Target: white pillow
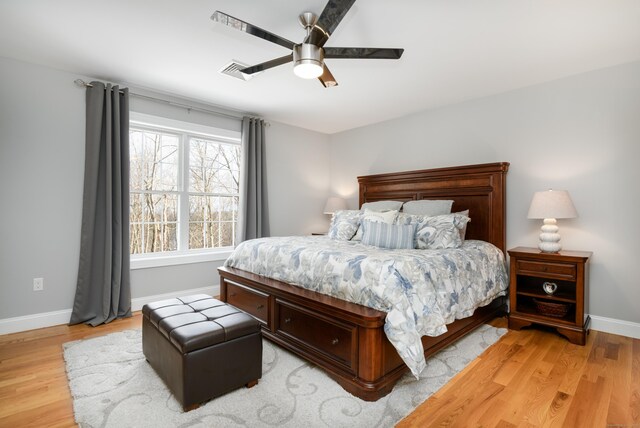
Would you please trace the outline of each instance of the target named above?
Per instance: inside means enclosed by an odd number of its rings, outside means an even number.
[[[363,204],[360,210],[368,210],[381,212],[385,211],[394,210],[399,211],[403,203],[404,202],[389,200],[383,200],[385,201],[368,202]]]
[[[434,216],[446,214],[450,214],[453,202],[453,200],[420,200],[416,201],[409,201],[404,203],[401,210],[405,213],[415,215]]]
[[[360,221],[360,224],[356,233],[351,240],[356,241],[362,241],[363,230],[362,223],[366,220],[374,222],[381,222],[389,224],[393,224],[398,214],[398,210],[392,210],[383,212],[373,211],[366,209]]]

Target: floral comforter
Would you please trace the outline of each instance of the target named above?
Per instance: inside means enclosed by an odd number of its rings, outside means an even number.
[[[447,332],[446,324],[472,315],[476,308],[489,304],[495,297],[505,294],[508,284],[504,255],[498,248],[487,242],[466,240],[461,248],[440,250],[390,250],[365,245],[358,242],[332,240],[323,236],[262,238],[240,243],[226,261],[225,266],[241,269],[382,311],[387,312],[384,330],[388,338],[417,379],[426,365],[420,337],[424,335],[436,336]]]

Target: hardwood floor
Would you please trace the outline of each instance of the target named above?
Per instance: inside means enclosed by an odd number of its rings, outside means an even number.
[[[114,321],[109,324],[93,328],[85,325],[68,326],[64,325],[0,336],[0,427],[66,427],[77,426],[74,421],[70,391],[68,385],[62,351],[62,344],[69,341],[99,336],[113,332],[141,326],[141,315],[138,311],[133,317]]]
[[[533,329],[509,332],[409,416],[399,423],[399,427],[463,426],[486,427],[640,427],[640,340],[593,331],[589,334],[586,346],[577,346],[551,332]],[[62,354],[63,342],[104,335],[116,331],[139,327],[141,323],[140,312],[133,317],[94,328],[83,325],[54,327],[0,336],[0,427],[48,426],[53,427],[75,426],[71,401]],[[506,327],[506,319],[495,319],[493,325]]]
[[[574,345],[555,333],[537,329],[510,331],[496,344],[490,348],[401,422],[397,427],[436,427],[460,426],[505,427],[640,427],[640,340],[594,331],[590,332],[585,346]],[[493,321],[495,326],[506,327],[506,318]]]

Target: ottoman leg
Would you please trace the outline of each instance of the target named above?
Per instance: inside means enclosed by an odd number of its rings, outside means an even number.
[[[192,404],[187,406],[183,406],[183,410],[184,412],[188,412],[192,410],[194,410],[200,407],[200,403],[195,403],[197,404]]]
[[[247,388],[251,388],[258,384],[258,379],[251,381],[246,384],[246,386]]]

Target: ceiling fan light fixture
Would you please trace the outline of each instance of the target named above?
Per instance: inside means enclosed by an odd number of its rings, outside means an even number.
[[[293,50],[294,72],[297,76],[306,79],[312,79],[320,77],[323,72],[323,66],[324,54],[323,49],[315,45],[302,43],[304,44],[295,45]]]

